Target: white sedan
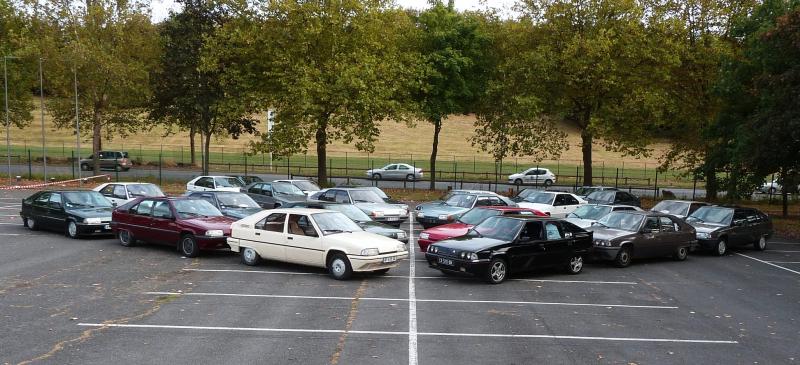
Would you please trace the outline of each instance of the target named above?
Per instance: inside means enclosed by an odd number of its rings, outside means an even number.
[[[155,197],[166,196],[157,185],[149,183],[119,182],[113,183],[105,183],[98,186],[91,190],[99,192],[115,205],[121,205],[139,197]]]
[[[509,175],[508,182],[516,185],[531,184],[542,185],[546,187],[553,185],[556,181],[556,175],[546,168],[530,168],[520,173]]]
[[[522,201],[517,203],[518,207],[528,208],[541,211],[553,217],[557,217],[562,218],[575,211],[581,205],[587,204],[588,202],[574,194],[562,192],[550,192],[546,191],[533,194],[527,197]]]
[[[238,178],[229,176],[199,176],[186,183],[186,189],[188,192],[201,191],[227,191],[240,192],[244,186]]]
[[[383,275],[391,268],[398,266],[399,261],[409,256],[405,244],[396,240],[364,231],[354,222],[342,213],[329,210],[289,208],[266,210],[255,214],[233,223],[232,230],[228,243],[232,251],[241,253],[242,263],[249,265],[257,265],[263,259],[327,268],[331,276],[339,281],[347,279],[355,272],[372,272]]]

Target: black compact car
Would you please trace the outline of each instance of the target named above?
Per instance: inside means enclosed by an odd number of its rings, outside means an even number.
[[[77,190],[59,190],[57,191],[40,191],[23,200],[20,215],[23,220],[23,224],[31,230],[49,230],[61,232],[72,238],[77,238],[84,235],[111,235],[112,231],[110,226],[113,208],[112,203],[98,192]]]
[[[595,191],[589,194],[586,198],[590,204],[624,205],[628,205],[632,206],[641,207],[641,203],[640,198],[625,191],[611,190],[602,190],[600,191]]]
[[[626,267],[630,265],[632,259],[671,256],[680,261],[685,260],[689,252],[696,243],[695,229],[682,220],[674,216],[656,212],[632,211],[616,211],[605,215],[587,229],[593,231],[594,255],[597,259],[611,261],[618,267]]]
[[[724,206],[703,206],[692,213],[686,218],[686,222],[692,225],[696,230],[696,237],[701,248],[708,250],[718,256],[726,255],[729,247],[751,245],[754,249],[762,251],[766,249],[767,240],[773,235],[773,227],[770,217],[756,209],[751,208]]]
[[[584,258],[589,255],[592,244],[592,233],[568,222],[553,218],[545,218],[510,216],[494,216],[486,219],[468,231],[466,235],[452,239],[437,242],[428,246],[425,257],[431,267],[440,270],[445,274],[452,273],[470,274],[482,278],[492,284],[499,284],[506,280],[510,274],[543,267],[563,266],[569,274],[579,274],[582,270]]]
[[[239,190],[248,195],[260,205],[263,209],[271,209],[280,207],[288,203],[292,203],[305,201],[307,197],[305,193],[291,183],[281,182],[254,182]]]
[[[251,197],[244,193],[223,191],[208,191],[204,192],[193,192],[187,196],[206,200],[219,210],[225,216],[236,219],[241,219],[263,210]]]

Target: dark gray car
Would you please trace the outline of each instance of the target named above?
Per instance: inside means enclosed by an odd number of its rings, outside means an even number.
[[[305,201],[307,197],[305,193],[291,183],[281,182],[254,182],[241,189],[241,192],[245,193],[258,203],[263,209],[272,209],[280,207],[288,203]]]
[[[222,215],[236,219],[241,219],[263,210],[253,199],[244,193],[220,191],[208,191],[204,192],[193,192],[187,196],[202,199],[207,201],[222,212]]]
[[[111,169],[117,171],[128,171],[133,165],[129,158],[128,153],[123,151],[100,151],[98,154],[98,161],[100,169]],[[86,171],[93,170],[94,164],[94,155],[90,155],[88,158],[79,160],[80,169]]]
[[[766,249],[767,240],[773,235],[773,227],[770,217],[756,209],[750,208],[719,206],[706,206],[698,209],[685,220],[696,229],[696,235],[700,247],[710,251],[716,255],[721,256],[726,254],[729,247],[751,245],[757,250],[762,251]]]
[[[602,260],[612,261],[617,267],[625,267],[630,265],[632,259],[655,257],[673,256],[676,260],[685,260],[690,249],[696,244],[695,229],[684,221],[673,216],[655,212],[618,211],[607,214],[587,230],[594,232],[594,247],[595,257]]]

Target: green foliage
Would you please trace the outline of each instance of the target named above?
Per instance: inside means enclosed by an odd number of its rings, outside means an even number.
[[[28,41],[31,37],[27,16],[13,5],[15,4],[7,0],[0,0],[0,57],[9,56],[5,61],[5,73],[7,77],[9,114],[8,119],[10,124],[18,128],[22,128],[29,124],[32,119],[31,111],[33,107],[30,91],[35,83],[35,68],[31,60],[34,52]],[[2,123],[4,126],[6,121],[5,108],[5,94],[0,101],[0,108],[2,108]],[[0,88],[4,88],[5,84],[0,84]],[[0,64],[5,60],[0,59]],[[6,79],[0,82],[6,83]]]

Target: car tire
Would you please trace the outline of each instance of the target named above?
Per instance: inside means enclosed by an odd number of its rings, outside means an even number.
[[[79,238],[79,234],[77,224],[74,220],[68,220],[67,223],[66,232],[65,230],[66,235],[70,238],[75,239]]]
[[[547,179],[546,181],[545,179],[544,186],[547,187],[551,186],[553,185],[553,181],[549,179]]]
[[[127,230],[121,229],[117,234],[120,245],[124,247],[130,247],[134,246],[136,242],[136,238],[135,237],[131,232]]]
[[[620,248],[620,249],[614,261],[614,265],[620,268],[623,268],[629,266],[631,262],[631,250],[628,246],[624,246]]]
[[[498,257],[494,257],[490,262],[489,267],[485,275],[485,279],[488,283],[493,284],[499,284],[503,282],[507,279],[509,272],[507,262],[503,259]]]
[[[522,179],[518,179],[520,178],[516,179],[515,178],[514,183],[516,185],[522,185],[523,183]]]
[[[349,279],[352,275],[353,271],[349,259],[345,255],[340,253],[336,253],[329,259],[328,266],[329,273],[334,279],[339,280],[345,280]]]
[[[255,266],[259,264],[261,260],[260,256],[256,250],[252,248],[248,247],[240,247],[241,255],[241,261],[246,265],[251,266]]]
[[[81,170],[85,171],[89,171],[90,170],[89,165],[84,163],[80,165]]]
[[[726,240],[723,238],[718,241],[717,244],[714,249],[713,253],[717,256],[724,256],[727,252],[728,251],[727,244]]]
[[[123,170],[121,166],[119,165],[115,165],[114,170],[114,171],[119,172],[121,172]]]
[[[406,180],[409,181],[413,181],[415,180],[415,176],[413,174],[409,174],[406,176]]]
[[[178,248],[181,254],[186,257],[193,258],[198,256],[200,250],[195,238],[193,235],[183,235],[178,245]]]
[[[673,255],[673,258],[678,261],[685,261],[688,255],[688,247],[684,246],[681,247],[678,247],[675,251]]]
[[[766,240],[766,236],[761,236],[758,241],[754,242],[753,247],[754,245],[754,249],[760,251],[764,251],[766,248],[767,243]]]
[[[377,174],[373,174],[372,177],[373,180],[381,180],[381,174],[375,173]]]
[[[374,271],[373,272],[374,274],[379,275],[385,275],[391,269],[387,268],[384,268],[386,269],[382,269]]]
[[[36,231],[38,230],[38,226],[37,223],[34,218],[25,218],[23,221],[23,223],[28,229],[32,231]]]
[[[568,273],[572,275],[579,274],[582,270],[582,268],[584,263],[583,256],[579,255],[573,255],[568,261],[566,267]]]

